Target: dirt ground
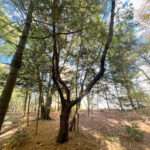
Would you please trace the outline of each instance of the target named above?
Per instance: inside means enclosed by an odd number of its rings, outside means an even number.
[[[150,112],[148,111],[144,112],[145,114],[144,116],[143,112],[138,112],[132,111],[133,112],[128,112],[110,111],[96,111],[90,115],[90,118],[88,118],[86,113],[85,112],[81,112],[80,119],[80,126],[83,131],[87,132],[95,137],[100,139],[102,143],[105,143],[105,147],[107,147],[103,150],[150,150],[150,121],[149,114],[146,114],[146,112]],[[126,125],[133,125],[131,124],[136,124],[143,133],[144,137],[143,141],[137,142],[130,139],[129,140],[126,134]]]
[[[48,121],[39,121],[39,131],[37,137],[35,134],[35,121],[31,122],[29,127],[25,128],[23,132],[26,133],[27,138],[24,138],[22,144],[21,142],[13,148],[8,146],[1,150],[150,150],[150,121],[148,116],[140,113],[134,112],[130,112],[108,111],[95,111],[88,117],[87,112],[83,111],[80,114],[80,133],[70,133],[70,139],[68,143],[62,145],[56,144],[55,140],[58,132],[58,127],[59,123],[58,118],[58,114],[53,114],[53,118],[56,120]],[[144,141],[136,142],[127,138],[125,131],[125,126],[130,124],[135,123],[138,125],[139,129],[143,131],[144,135]],[[13,136],[10,140],[13,140]]]

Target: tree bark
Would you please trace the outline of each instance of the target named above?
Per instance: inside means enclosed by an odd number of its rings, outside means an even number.
[[[26,90],[24,102],[24,113],[23,111],[24,115],[25,117],[26,111],[27,102],[28,96],[28,90]]]
[[[62,107],[60,118],[60,126],[59,133],[57,138],[57,142],[60,143],[64,143],[68,141],[69,129],[69,118],[71,110],[72,109],[68,106],[66,105]]]
[[[6,84],[2,92],[2,94],[0,98],[0,131],[2,126],[5,117],[9,104],[13,91],[13,90],[15,86],[18,73],[18,72],[20,69],[22,62],[22,58],[23,52],[25,48],[25,44],[26,44],[29,33],[31,26],[32,21],[33,5],[32,0],[31,2],[28,11],[26,20],[25,25],[23,30],[22,35],[20,38],[19,44],[18,45],[14,56],[12,61],[10,70],[9,74],[7,78]]]
[[[69,131],[79,131],[79,111],[80,105],[78,104],[76,104],[76,109],[73,117],[71,121],[70,122]]]
[[[27,126],[29,126],[30,116],[30,108],[31,98],[31,94],[29,94],[28,103],[27,116]]]
[[[60,110],[60,98],[58,94],[57,108],[58,113]]]
[[[50,94],[48,94],[45,106],[45,114],[46,112],[45,117],[46,120],[51,120],[50,114],[51,110],[52,98],[53,97],[48,95]]]
[[[51,120],[50,113],[51,106],[52,102],[52,100],[51,96],[48,96],[46,100],[46,104],[41,106],[41,119],[44,120]]]
[[[42,95],[41,91],[41,87],[39,83],[39,95],[38,102],[37,115],[36,121],[35,134],[36,136],[38,133],[39,122],[40,114],[41,100]]]

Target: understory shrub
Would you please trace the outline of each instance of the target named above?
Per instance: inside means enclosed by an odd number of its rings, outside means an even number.
[[[22,130],[18,130],[9,140],[7,144],[7,148],[9,149],[13,149],[14,150],[18,147],[22,145],[28,140],[29,140],[30,136],[29,138],[29,135],[25,129],[20,129]]]
[[[140,130],[136,124],[132,124],[131,126],[126,126],[126,131],[128,135],[129,138],[136,141],[142,141],[144,137],[144,135],[143,131]]]

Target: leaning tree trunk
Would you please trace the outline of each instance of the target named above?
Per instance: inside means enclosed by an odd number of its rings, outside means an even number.
[[[69,118],[71,110],[72,109],[68,106],[70,105],[65,105],[63,106],[62,106],[60,118],[60,127],[57,139],[58,144],[59,143],[64,143],[68,141],[69,129]]]
[[[18,45],[14,56],[12,61],[10,70],[9,74],[7,78],[6,84],[2,92],[2,94],[0,98],[0,131],[2,126],[2,125],[4,121],[4,118],[6,114],[9,104],[12,94],[13,90],[15,86],[18,73],[18,72],[20,69],[22,62],[22,58],[23,52],[25,48],[25,44],[26,44],[29,33],[31,27],[32,17],[33,7],[33,3],[31,2],[29,7],[27,16],[26,21],[23,32],[22,33],[22,37],[21,35],[19,43]]]

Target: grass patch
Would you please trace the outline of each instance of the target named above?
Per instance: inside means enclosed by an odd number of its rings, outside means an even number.
[[[128,138],[135,141],[140,142],[138,141],[143,141],[144,137],[144,133],[140,130],[136,124],[132,124],[132,126],[126,126],[126,131],[128,135]]]

